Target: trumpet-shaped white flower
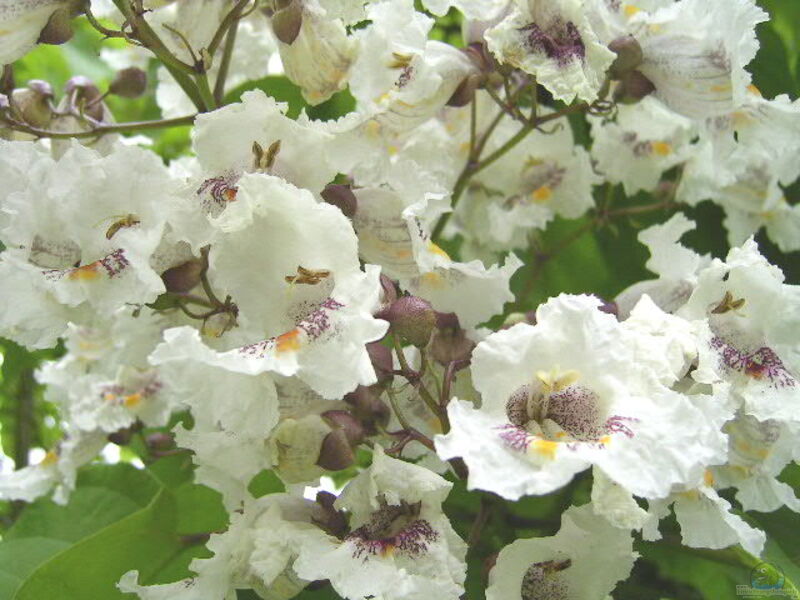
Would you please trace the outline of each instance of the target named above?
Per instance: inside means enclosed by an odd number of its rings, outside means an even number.
[[[435,438],[440,458],[463,457],[469,469],[468,487],[492,491],[510,500],[531,494],[546,494],[564,485],[578,472],[596,464],[608,477],[636,495],[651,498],[665,497],[673,484],[691,483],[701,477],[705,466],[724,457],[726,439],[705,412],[728,410],[713,403],[701,406],[662,384],[652,362],[656,358],[640,359],[637,337],[648,333],[631,331],[598,309],[599,301],[591,297],[562,295],[538,307],[535,326],[523,324],[489,335],[474,349],[472,367],[474,383],[483,398],[480,410],[456,400],[447,405],[452,428],[449,434]],[[670,368],[666,357],[663,371]]]
[[[392,600],[420,600],[429,598],[456,599],[462,593],[466,570],[465,561],[466,545],[453,530],[441,507],[452,485],[441,477],[424,468],[385,456],[381,448],[376,447],[372,466],[349,483],[334,505],[350,512],[350,531],[342,540],[331,537],[321,540],[312,538],[304,542],[293,568],[303,580],[329,579],[337,593],[351,600],[372,596]]]
[[[301,88],[304,99],[311,105],[320,104],[347,85],[351,68],[358,54],[358,40],[349,36],[341,20],[332,18],[318,0],[299,0],[300,28],[294,40],[288,43],[278,40],[277,45],[286,75],[293,82]]]
[[[3,335],[33,347],[49,347],[66,329],[67,320],[79,323],[87,322],[97,315],[109,316],[125,304],[141,304],[154,301],[164,290],[164,285],[154,267],[168,268],[154,256],[161,245],[168,220],[177,203],[177,188],[164,166],[155,155],[135,147],[117,146],[111,154],[104,156],[76,144],[59,160],[25,150],[26,142],[3,143],[0,161],[19,177],[24,177],[24,186],[14,186],[0,198],[5,217],[0,237],[7,248],[0,259],[0,270],[6,283],[0,294]],[[29,167],[23,174],[19,155],[24,155]]]
[[[489,586],[486,591],[487,600],[594,600],[608,597],[619,581],[626,579],[639,555],[633,551],[631,534],[614,527],[604,519],[594,515],[591,504],[578,507],[571,507],[562,514],[561,528],[555,536],[538,538],[519,539],[502,549],[489,575]]]
[[[488,30],[485,35],[490,50],[500,62],[520,69],[535,76],[538,82],[551,92],[555,98],[568,103],[577,97],[590,103],[597,98],[607,70],[616,56],[599,39],[590,22],[588,13],[594,10],[589,4],[580,0],[514,0],[511,12],[497,25]]]

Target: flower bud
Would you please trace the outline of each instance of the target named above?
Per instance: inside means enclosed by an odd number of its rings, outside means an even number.
[[[271,23],[274,35],[277,39],[286,44],[290,45],[295,41],[299,34],[302,26],[303,16],[302,5],[300,0],[292,0],[286,6],[275,11],[271,18]]]
[[[74,33],[71,22],[72,18],[72,11],[68,8],[59,8],[53,12],[45,26],[40,33],[37,43],[59,45],[68,41],[73,37]]]
[[[136,98],[140,96],[145,92],[147,85],[147,76],[144,70],[135,67],[130,67],[118,71],[109,87],[109,93],[126,98]]]
[[[466,336],[466,332],[461,328],[457,316],[453,313],[437,313],[437,327],[433,334],[430,349],[431,356],[440,364],[445,366],[453,362],[462,362],[466,365],[470,358],[475,344]]]
[[[403,296],[396,300],[385,313],[385,317],[390,323],[392,332],[397,335],[403,341],[419,347],[424,347],[429,341],[436,323],[436,314],[429,302],[416,296]]]
[[[364,426],[349,412],[345,410],[330,410],[321,414],[322,418],[333,428],[341,429],[345,434],[350,445],[355,446],[362,442],[365,436]]]
[[[609,70],[609,74],[616,79],[621,79],[623,76],[637,68],[642,64],[643,58],[642,48],[636,39],[630,35],[627,35],[614,39],[607,47],[617,55]]]
[[[318,459],[316,465],[330,471],[338,471],[346,468],[352,465],[355,461],[355,455],[344,430],[342,429],[333,429],[323,440]]]
[[[357,208],[357,200],[352,191],[351,186],[338,184],[330,184],[321,192],[321,196],[326,202],[339,208],[346,217],[351,218],[355,215]]]
[[[625,104],[635,104],[648,95],[655,91],[655,87],[653,83],[639,71],[631,71],[622,78],[615,89],[613,97],[615,102]]]
[[[447,102],[447,106],[458,107],[462,107],[467,105],[473,100],[476,89],[482,84],[484,79],[481,75],[473,73],[464,78],[455,90]]]
[[[201,330],[202,335],[209,337],[221,337],[225,333],[237,325],[236,314],[227,311],[212,315],[204,320]]]
[[[364,426],[366,434],[373,435],[377,433],[377,426],[385,427],[388,423],[390,418],[390,412],[388,408],[380,398],[382,389],[377,386],[359,386],[352,392],[346,395],[344,399],[351,407],[351,412],[360,423]]]
[[[367,351],[370,357],[372,364],[377,376],[379,384],[387,383],[392,380],[394,367],[392,353],[390,349],[379,342],[371,342],[366,345]]]
[[[172,449],[174,446],[174,438],[172,434],[167,432],[156,432],[146,436],[145,443],[148,449],[152,451],[164,451]]]
[[[43,128],[47,127],[52,120],[53,112],[51,101],[53,97],[52,87],[47,82],[40,80],[30,80],[26,88],[13,90],[10,101],[13,117],[18,120],[34,127]]]
[[[84,113],[96,121],[102,121],[104,110],[103,104],[100,100],[102,94],[94,83],[85,76],[74,76],[65,84],[64,89],[66,95],[67,105],[65,108],[76,110],[83,110]]]
[[[0,94],[8,95],[12,92],[15,86],[14,73],[12,65],[6,65],[2,67],[2,75],[0,75]]]
[[[168,269],[162,273],[161,277],[168,292],[181,293],[186,293],[195,287],[200,281],[200,277],[203,267],[203,261],[200,259],[192,259],[180,265]]]
[[[334,504],[337,498],[334,494],[326,491],[318,491],[316,498],[316,505],[313,509],[312,514],[312,521],[330,535],[341,539],[347,534],[347,519],[344,513],[336,509]]]
[[[384,274],[380,274],[380,282],[382,290],[380,300],[380,310],[374,315],[378,318],[386,320],[385,314],[393,303],[396,301],[398,296],[397,287],[394,281]]]

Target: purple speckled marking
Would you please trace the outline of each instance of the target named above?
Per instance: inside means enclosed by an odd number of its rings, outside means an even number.
[[[575,59],[583,61],[585,57],[585,47],[577,27],[571,22],[562,23],[556,20],[545,32],[539,25],[533,23],[518,30],[527,34],[526,43],[529,48],[534,51],[543,52],[547,57],[557,61],[558,65],[563,66]]]
[[[711,341],[711,347],[718,352],[722,366],[729,370],[738,372],[757,380],[768,380],[773,388],[796,387],[798,382],[788,371],[780,359],[771,348],[764,346],[750,352],[742,351],[716,335]]]
[[[80,272],[82,270],[94,270],[95,267],[101,267],[106,273],[109,279],[113,279],[126,270],[130,263],[126,257],[123,249],[118,249],[99,260],[82,266],[64,270],[47,270],[42,272],[49,281],[57,281],[65,277],[69,277]]]

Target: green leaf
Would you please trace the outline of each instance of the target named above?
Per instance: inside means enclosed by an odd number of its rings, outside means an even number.
[[[30,574],[36,566],[69,546],[68,542],[42,537],[33,537],[24,539],[5,541],[0,545],[0,598],[7,599],[12,599],[15,592]]]

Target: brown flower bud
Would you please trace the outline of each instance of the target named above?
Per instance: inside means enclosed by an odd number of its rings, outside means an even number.
[[[101,101],[102,94],[94,83],[85,76],[74,76],[65,84],[64,89],[67,99],[69,109],[80,110],[96,121],[101,121],[103,118],[104,107]]]
[[[300,0],[292,0],[286,6],[275,11],[271,18],[271,23],[274,35],[280,41],[288,45],[292,44],[298,36],[302,27],[303,15],[302,5]]]
[[[458,107],[462,107],[467,105],[473,100],[475,92],[484,81],[484,77],[479,74],[473,73],[464,78],[457,87],[447,102],[447,106]]]
[[[109,93],[126,98],[136,98],[140,96],[145,92],[147,85],[147,76],[144,70],[134,67],[130,67],[118,71],[109,87]]]
[[[620,81],[614,91],[613,97],[615,102],[625,104],[635,104],[648,95],[655,91],[655,87],[653,83],[640,72],[635,70],[626,74]]]
[[[34,127],[43,128],[47,127],[52,120],[53,112],[51,101],[53,97],[52,87],[46,81],[38,80],[30,80],[26,88],[18,89],[13,91],[10,100],[12,116],[16,119]]]
[[[200,277],[203,267],[203,261],[200,259],[192,259],[180,265],[168,269],[162,273],[161,277],[168,292],[181,293],[186,293],[195,287],[200,281]]]
[[[344,469],[352,465],[355,461],[355,455],[344,430],[342,429],[334,429],[323,439],[319,457],[316,464],[324,469],[331,471],[336,471]]]
[[[15,81],[13,67],[12,65],[6,65],[2,67],[2,75],[0,75],[0,93],[6,95],[10,94],[13,90],[15,86]]]
[[[329,410],[320,415],[333,429],[341,429],[345,434],[351,446],[355,446],[362,442],[365,436],[364,428],[357,418],[349,412],[345,410]]]
[[[437,313],[437,327],[433,334],[430,347],[430,355],[440,364],[445,366],[453,362],[468,364],[473,349],[475,345],[466,335],[466,333],[460,326],[457,316],[452,313]]]
[[[419,347],[424,347],[429,341],[436,322],[436,314],[429,302],[416,296],[404,296],[397,299],[388,309],[384,318],[390,322],[392,332],[397,335],[403,341]]]
[[[352,191],[351,186],[338,184],[329,184],[321,193],[322,198],[328,203],[338,207],[345,216],[351,218],[355,215],[357,208],[357,200]]]
[[[379,342],[371,342],[366,345],[367,350],[380,385],[386,383],[392,380],[394,367],[392,353],[391,349]]]
[[[389,409],[384,402],[379,398],[382,390],[378,384],[374,386],[358,386],[355,390],[344,397],[344,400],[350,405],[352,414],[357,418],[364,427],[367,434],[372,435],[377,434],[377,426],[385,427],[388,423],[390,418],[390,413]]]
[[[609,74],[616,79],[621,79],[623,76],[637,68],[642,64],[643,58],[642,48],[636,39],[630,35],[627,35],[614,39],[607,47],[617,55],[609,70]]]
[[[316,498],[316,505],[312,510],[312,521],[329,534],[341,539],[347,534],[347,518],[343,512],[336,509],[334,505],[337,497],[329,492],[325,491],[318,491]]]
[[[37,43],[59,45],[68,41],[73,37],[74,33],[71,22],[72,18],[72,11],[68,8],[58,8],[50,17],[47,23],[40,33]]]

